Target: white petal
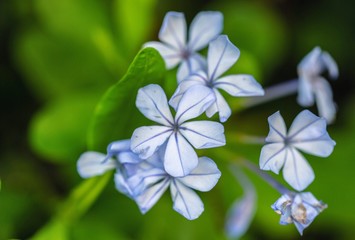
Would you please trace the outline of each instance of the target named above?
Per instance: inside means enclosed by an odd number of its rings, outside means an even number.
[[[301,106],[306,107],[312,106],[314,103],[314,99],[312,81],[313,77],[311,76],[304,75],[304,76],[301,75],[298,81],[299,81],[298,88],[298,92],[297,101]]]
[[[89,178],[95,176],[101,175],[110,170],[116,168],[116,161],[111,158],[107,158],[105,154],[100,153],[91,151],[89,151],[82,154],[81,155],[78,160],[77,165],[77,170],[79,174],[82,178]]]
[[[197,194],[192,190],[185,186],[181,183],[178,181],[173,181],[170,186],[171,194],[173,202],[173,207],[175,211],[176,211],[182,215],[189,220],[193,220],[199,217],[204,210],[204,206],[203,203]]]
[[[151,126],[147,127],[145,126],[136,129],[133,133],[131,140],[131,148],[134,153],[138,154],[140,158],[145,159],[153,155],[156,151],[167,139],[172,133],[172,129],[168,127],[162,126]]]
[[[231,110],[228,104],[224,98],[219,92],[217,89],[214,89],[213,88],[216,99],[216,103],[219,114],[220,122],[224,122],[228,120],[228,119],[231,115]]]
[[[140,157],[136,154],[130,151],[128,153],[128,151],[126,152],[122,152],[117,155],[117,157],[118,161],[122,164],[130,163],[132,164],[136,164],[144,160],[140,158],[138,158]]]
[[[204,86],[207,84],[205,83],[207,76],[202,72],[197,72],[199,73],[190,76],[186,79],[180,82],[176,90],[173,95],[169,101],[170,106],[171,106],[176,110],[179,103],[184,93],[189,89],[196,85],[200,85]]]
[[[193,54],[193,55],[188,58],[188,59],[183,61],[181,65],[179,67],[177,73],[177,79],[178,83],[179,83],[184,80],[192,74],[198,71],[199,70],[205,70],[207,65],[206,61],[201,55],[197,54]]]
[[[184,123],[180,126],[179,131],[194,147],[198,149],[211,148],[215,147],[224,146],[226,142],[224,133],[224,129],[223,125],[217,122],[207,121],[193,121],[191,122]]]
[[[328,123],[332,123],[335,119],[337,110],[336,105],[333,100],[333,96],[332,89],[330,85],[326,80],[321,77],[319,77],[316,82],[314,91],[316,99],[319,115],[327,120]]]
[[[160,54],[163,58],[165,62],[166,66],[167,69],[171,69],[173,68],[182,61],[181,53],[180,53],[179,49],[176,49],[171,46],[158,42],[154,41],[150,42],[145,43],[143,47],[151,47],[156,49]]]
[[[198,164],[198,158],[196,153],[194,150],[181,134],[175,132],[169,139],[168,141],[164,158],[164,167],[167,173],[168,173],[172,176],[177,177],[185,176],[191,172]]]
[[[254,191],[247,191],[242,198],[239,199],[234,202],[232,207],[228,211],[226,223],[226,231],[228,236],[235,239],[239,238],[245,234],[248,229],[253,218],[255,214],[256,208],[256,195]]]
[[[216,80],[214,84],[215,87],[218,88],[222,89],[231,95],[236,97],[239,96],[260,96],[264,95],[264,91],[259,83],[255,80],[253,76],[244,74],[240,74],[238,75],[230,75]]]
[[[132,190],[134,196],[136,196],[140,195],[153,185],[167,178],[168,176],[164,170],[162,169],[156,168],[153,166],[145,166],[140,169],[140,171],[135,171],[137,172],[126,180],[128,184]]]
[[[151,84],[139,89],[136,100],[136,105],[140,112],[149,119],[158,123],[160,123],[166,126],[170,126],[173,125],[173,118],[170,111],[166,96],[163,89],[157,84]]]
[[[259,161],[260,169],[265,170],[270,170],[277,174],[278,174],[283,165],[284,165],[286,157],[286,148],[284,144],[282,143],[271,143],[273,144],[268,144],[264,146],[262,148]]]
[[[193,189],[206,192],[206,191],[210,191],[217,183],[221,175],[221,173],[218,168],[214,161],[209,158],[205,157],[200,157],[199,160],[197,167],[190,172],[187,176],[175,179],[179,181],[188,187],[193,188]]]
[[[190,26],[189,33],[189,40],[188,45],[191,50],[197,51],[207,46],[208,43],[215,38],[222,32],[223,26],[223,15],[219,12],[208,11],[204,12],[199,12],[193,20]]]
[[[231,43],[226,35],[222,35],[215,39],[209,44],[207,61],[208,63],[208,73],[209,79],[213,80],[218,78],[222,74],[226,71],[236,62],[239,57],[240,53],[239,49]]]
[[[277,111],[277,112],[268,117],[269,128],[270,130],[268,135],[266,139],[265,138],[266,142],[284,142],[285,138],[287,134],[286,126],[284,120],[279,111]]]
[[[331,140],[327,133],[326,128],[327,124],[325,118],[320,118],[315,115],[308,110],[304,110],[299,114],[297,116],[294,120],[289,130],[288,136],[290,143],[295,144],[302,143],[306,143],[306,142],[310,143],[314,141],[322,141],[328,138],[328,141],[335,143]],[[316,150],[315,154],[320,151]],[[328,150],[323,150],[326,151]]]
[[[211,104],[215,99],[214,92],[209,88],[201,85],[197,85],[188,89],[181,98],[181,99],[177,107],[177,110],[175,118],[175,123],[179,125],[187,120],[200,116]]]
[[[150,210],[160,198],[164,193],[169,186],[170,182],[171,181],[167,178],[147,188],[143,193],[138,196],[135,197],[136,202],[140,209],[140,210],[143,214]]]
[[[295,190],[300,191],[304,190],[309,184],[313,182],[315,176],[313,171],[310,165],[298,151],[292,148],[289,148],[287,152],[287,159],[284,165],[283,172],[283,176],[286,182],[295,189]]]
[[[338,67],[335,61],[330,55],[328,52],[323,51],[322,55],[322,59],[324,63],[325,67],[328,71],[331,78],[336,79],[338,77],[339,73]]]
[[[168,12],[165,16],[162,26],[159,33],[159,39],[163,42],[173,47],[173,48],[183,50],[186,45],[186,24],[185,17],[183,13],[175,12]]]

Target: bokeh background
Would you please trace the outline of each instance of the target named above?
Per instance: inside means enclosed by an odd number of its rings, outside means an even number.
[[[312,1],[262,0],[239,1],[235,0],[206,1],[140,0],[1,0],[0,5],[0,89],[1,107],[0,128],[1,132],[0,145],[0,239],[29,239],[51,220],[74,187],[82,181],[76,172],[76,161],[81,153],[87,149],[86,140],[87,131],[95,106],[105,91],[121,78],[144,42],[156,39],[165,13],[170,10],[185,12],[188,24],[198,12],[204,10],[218,10],[224,14],[224,32],[241,51],[241,57],[232,71],[251,74],[266,87],[298,77],[296,67],[301,58],[317,45],[331,54],[339,65],[340,79],[331,82],[339,109],[336,122],[328,127],[330,135],[338,143],[330,158],[324,159],[306,156],[316,172],[316,181],[307,189],[329,206],[304,233],[303,239],[355,239],[355,173],[354,149],[355,135],[355,69],[354,65],[355,45],[355,19],[352,0],[316,0]],[[92,206],[69,226],[58,228],[50,239],[96,239],[224,239],[223,226],[226,212],[232,202],[241,195],[242,190],[228,170],[228,166],[221,164],[222,177],[217,187],[212,192],[200,194],[205,204],[205,211],[199,219],[192,222],[188,221],[172,210],[170,197],[167,193],[150,212],[142,217],[134,203],[114,190],[112,180]],[[294,226],[278,225],[279,217],[269,207],[280,195],[258,178],[249,173],[258,190],[258,210],[249,230],[243,239],[300,239]],[[296,104],[296,94],[285,98],[238,112],[225,126],[232,132],[264,135],[268,133],[267,117],[279,109],[289,124],[302,108]],[[233,147],[236,152],[257,163],[261,146],[250,146],[237,142]]]

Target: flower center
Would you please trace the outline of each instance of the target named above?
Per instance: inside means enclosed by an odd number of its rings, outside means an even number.
[[[181,52],[181,56],[184,60],[188,60],[191,54],[190,50],[187,48],[183,49]]]

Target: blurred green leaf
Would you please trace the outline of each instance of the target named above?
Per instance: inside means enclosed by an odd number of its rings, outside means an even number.
[[[106,175],[91,178],[86,180],[73,190],[68,199],[59,208],[57,213],[51,221],[36,233],[32,239],[37,240],[59,239],[61,240],[70,239],[70,229],[78,218],[82,215],[88,210],[107,184],[108,180],[112,178],[112,172],[104,174]]]
[[[153,24],[155,7],[159,1],[155,0],[132,0],[128,1],[122,0],[116,0],[114,3],[115,16],[118,30],[123,39],[124,45],[128,47],[125,49],[128,53],[130,55],[134,54],[142,45],[147,39],[147,36],[155,26]]]
[[[165,64],[159,53],[155,49],[147,48],[140,51],[130,66],[125,76],[116,84],[109,89],[98,104],[91,126],[89,129],[88,144],[89,148],[95,150],[104,151],[109,143],[114,140],[129,138],[135,128],[142,126],[143,116],[137,109],[135,105],[136,94],[139,88],[152,83],[161,84],[166,71],[165,68]]]
[[[50,161],[65,162],[72,162],[77,159],[80,153],[86,149],[86,137],[90,119],[92,115],[99,98],[97,94],[78,94],[73,96],[68,96],[65,98],[49,102],[46,107],[39,111],[32,120],[30,127],[29,137],[32,148],[38,153]]]
[[[74,94],[85,91],[95,91],[99,92],[104,90],[115,81],[115,77],[109,73],[109,67],[100,58],[100,56],[93,48],[79,42],[67,40],[63,38],[55,37],[33,29],[25,32],[20,35],[16,43],[16,59],[23,71],[30,86],[37,95],[43,98],[50,99],[57,97],[65,97],[69,94]]]

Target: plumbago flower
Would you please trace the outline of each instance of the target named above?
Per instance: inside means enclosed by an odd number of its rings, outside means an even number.
[[[335,121],[336,109],[336,105],[333,101],[333,97],[332,90],[330,85],[321,75],[323,71],[328,71],[329,75],[332,79],[336,79],[338,76],[338,68],[336,63],[331,56],[327,52],[323,51],[319,47],[315,47],[311,52],[302,59],[298,66],[299,83],[298,98],[298,102],[301,106],[308,107],[313,105],[315,101],[317,102],[318,112],[319,110],[319,115],[327,119],[328,123]]]
[[[207,70],[201,70],[194,73],[182,81],[180,83],[176,91],[170,101],[170,105],[176,109],[182,96],[186,93],[185,92],[193,86],[197,86],[203,89],[207,87],[215,97],[215,99],[207,109],[206,114],[208,117],[212,117],[217,112],[219,112],[219,117],[221,122],[225,122],[231,115],[231,110],[226,101],[221,94],[218,89],[222,89],[231,95],[236,97],[247,96],[259,96],[264,94],[264,91],[257,81],[250,75],[243,74],[231,75],[224,77],[219,77],[225,72],[236,62],[239,57],[240,53],[239,49],[233,45],[225,35],[221,35],[209,44],[207,60]]]
[[[198,164],[198,157],[192,146],[198,149],[217,147],[225,145],[224,129],[222,124],[210,121],[195,121],[185,122],[188,120],[196,117],[202,114],[214,99],[213,95],[208,88],[190,88],[191,94],[182,97],[180,102],[177,108],[175,118],[172,117],[164,90],[158,85],[152,84],[139,89],[136,101],[136,105],[140,112],[149,119],[158,123],[162,124],[162,126],[145,126],[137,128],[134,132],[131,139],[131,148],[134,153],[138,154],[140,158],[146,159],[153,155],[161,145],[167,142],[166,151],[164,157],[164,167],[167,173],[175,177],[187,176]]]
[[[130,140],[116,141],[109,145],[107,155],[95,152],[87,152],[81,155],[77,165],[80,176],[87,178],[100,175],[110,170],[116,169],[114,180],[117,190],[134,200],[143,214],[150,210],[160,198],[166,190],[170,187],[174,210],[178,212],[186,218],[190,220],[197,219],[204,210],[204,205],[200,198],[192,189],[205,192],[211,190],[216,184],[220,178],[221,174],[216,165],[212,160],[206,157],[199,158],[197,167],[189,174],[183,177],[174,177],[168,174],[164,169],[162,158],[166,147],[164,146],[150,157],[143,161],[135,154],[129,150]]]
[[[265,140],[267,144],[262,148],[259,163],[262,170],[270,170],[277,174],[283,166],[283,177],[294,189],[301,191],[307,187],[314,179],[314,173],[311,167],[298,150],[301,150],[305,152],[316,156],[325,157],[329,156],[332,152],[335,145],[335,142],[331,139],[326,130],[326,119],[318,117],[307,110],[303,110],[294,120],[288,132],[287,133],[285,123],[280,113],[276,112],[268,118],[270,128],[270,132]]]
[[[198,13],[192,22],[189,31],[189,39],[187,43],[187,30],[185,18],[183,13],[175,12],[168,12],[165,17],[159,33],[159,39],[163,42],[149,42],[144,45],[144,47],[152,47],[158,50],[164,59],[168,69],[172,69],[177,65],[181,63],[177,73],[177,78],[179,82],[186,77],[192,72],[205,66],[205,61],[203,57],[196,52],[207,46],[209,42],[218,36],[222,32],[223,26],[223,15],[219,12],[207,11]]]
[[[301,193],[293,195],[287,194],[282,195],[275,203],[271,206],[274,211],[281,215],[280,224],[285,225],[289,224],[294,223],[297,229],[302,236],[303,230],[311,224],[317,215],[325,209],[328,206],[322,202],[317,200],[313,195],[313,194],[309,192],[304,192],[306,193]]]

